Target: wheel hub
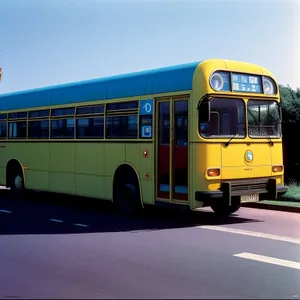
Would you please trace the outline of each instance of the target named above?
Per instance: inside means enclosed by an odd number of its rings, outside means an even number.
[[[18,175],[15,177],[15,181],[14,179],[15,188],[17,189],[21,189],[19,190],[23,189],[23,184],[22,177]]]

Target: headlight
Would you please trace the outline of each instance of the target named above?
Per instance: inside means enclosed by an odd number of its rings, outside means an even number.
[[[212,88],[213,89],[217,91],[230,91],[230,73],[225,71],[218,71],[211,74],[210,79],[210,85]]]
[[[210,81],[211,87],[215,90],[219,91],[220,90],[222,89],[224,85],[224,81],[222,77],[219,73],[215,73],[211,76]]]
[[[272,95],[276,94],[276,87],[274,82],[271,78],[265,77],[263,77],[263,82],[264,94],[267,94]]]

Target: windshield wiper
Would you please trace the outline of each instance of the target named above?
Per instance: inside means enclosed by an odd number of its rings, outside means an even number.
[[[258,125],[261,130],[262,126],[257,119],[253,113],[248,109],[247,108],[248,113],[250,113],[253,118]],[[269,144],[269,145],[273,146],[274,144],[270,137],[266,136],[262,136],[264,137],[268,140]]]
[[[237,130],[236,132],[224,145],[226,148],[229,144],[239,133]]]

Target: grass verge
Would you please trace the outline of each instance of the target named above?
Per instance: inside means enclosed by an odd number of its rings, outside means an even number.
[[[282,201],[287,201],[300,202],[300,186],[299,184],[295,182],[290,182],[292,183],[288,184],[288,190],[285,194],[281,196],[279,200]]]

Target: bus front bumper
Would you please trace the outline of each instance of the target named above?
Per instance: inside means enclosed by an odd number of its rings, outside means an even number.
[[[229,204],[232,196],[237,196],[253,194],[258,194],[262,196],[267,199],[274,200],[278,199],[278,196],[287,192],[288,187],[283,185],[276,185],[276,179],[270,178],[272,179],[258,179],[242,180],[226,181],[222,182],[220,190],[210,191],[211,190],[203,191],[195,191],[195,200],[206,203],[208,205],[218,199],[222,198],[228,200]]]

